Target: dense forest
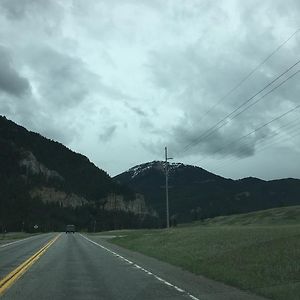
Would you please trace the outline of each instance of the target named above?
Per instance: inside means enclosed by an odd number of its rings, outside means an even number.
[[[105,208],[109,195],[117,195],[123,199],[124,203],[136,200],[136,195],[133,190],[112,180],[108,174],[94,165],[84,156],[72,151],[60,143],[47,139],[36,133],[31,132],[9,120],[4,117],[0,117],[0,231],[17,231],[21,230],[30,231],[36,230],[32,227],[38,224],[40,231],[63,231],[66,224],[75,224],[79,230],[104,230],[120,228],[158,227],[158,219],[150,209],[142,213],[116,206],[113,210]],[[48,201],[47,191],[59,195],[63,195],[69,202],[56,201],[55,197]]]

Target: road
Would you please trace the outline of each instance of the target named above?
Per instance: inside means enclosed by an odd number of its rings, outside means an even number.
[[[0,280],[4,278],[23,262],[29,259],[45,245],[48,245],[33,259],[35,260],[19,279],[12,279],[11,286],[5,289],[0,297],[2,299],[32,299],[105,299],[109,300],[118,299],[143,299],[147,300],[168,299],[218,300],[222,299],[257,300],[262,298],[247,294],[236,289],[194,275],[174,267],[144,256],[109,244],[102,239],[96,238],[91,239],[85,235],[77,234],[63,234],[54,239],[57,234],[48,234],[36,236],[5,246],[0,246]]]
[[[12,241],[7,241],[7,244],[1,243],[0,246],[0,278],[3,278],[7,274],[13,270],[35,253],[48,241],[56,235],[54,234],[44,234],[42,235],[38,235],[27,238],[22,240]]]

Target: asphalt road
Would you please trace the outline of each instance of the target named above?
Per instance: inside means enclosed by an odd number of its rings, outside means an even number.
[[[94,242],[85,236],[78,234],[67,234],[63,233],[47,250],[15,283],[2,294],[1,299],[33,299],[105,299],[109,300],[116,299],[143,299],[147,300],[168,299],[180,300],[187,299],[199,300],[230,299],[249,300],[262,298],[247,294],[233,288],[201,278],[176,268],[132,252],[111,245],[100,239],[94,238]],[[22,262],[39,250],[46,243],[53,238],[56,234],[48,234],[34,237],[0,248],[0,280]]]
[[[13,270],[35,253],[48,241],[56,235],[52,233],[53,234],[48,234],[36,235],[22,240],[12,241],[6,241],[5,244],[3,243],[0,244],[0,279],[2,278]]]

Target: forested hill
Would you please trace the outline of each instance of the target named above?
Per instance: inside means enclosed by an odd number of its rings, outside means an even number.
[[[247,212],[282,206],[300,205],[300,180],[291,178],[278,180],[266,181],[256,178],[247,178],[239,180],[227,179],[209,172],[199,167],[177,163],[173,163],[169,165],[169,182],[170,214],[180,222],[188,221],[224,215]],[[164,162],[160,161],[154,161],[133,167],[127,171],[116,176],[115,179],[119,182],[127,185],[136,191],[144,194],[146,203],[150,205],[160,214],[161,218],[165,216],[165,189],[164,191],[165,179]]]
[[[145,206],[142,195],[138,195],[129,188],[112,180],[108,174],[94,165],[83,155],[76,153],[59,143],[48,139],[36,133],[27,130],[4,117],[0,116],[0,229],[18,230],[22,228],[31,229],[34,223],[39,223],[45,230],[62,230],[65,223],[74,223],[79,227],[88,229],[95,226],[99,229],[109,229],[125,227],[137,227],[142,226],[145,220],[154,217],[155,213]]]
[[[106,172],[97,167],[84,156],[72,151],[62,144],[44,137],[37,133],[31,132],[9,120],[4,117],[0,117],[0,136],[1,142],[9,146],[10,150],[15,149],[19,154],[19,160],[26,158],[26,151],[29,151],[33,154],[37,161],[41,163],[50,170],[55,170],[63,179],[63,185],[65,189],[75,192],[91,200],[95,200],[106,195],[111,191],[122,192],[126,194],[130,194],[130,190],[114,183]],[[4,153],[1,149],[1,155]]]

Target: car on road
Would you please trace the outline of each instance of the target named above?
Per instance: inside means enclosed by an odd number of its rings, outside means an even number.
[[[75,225],[66,225],[66,233],[73,233],[74,235],[75,231]]]

